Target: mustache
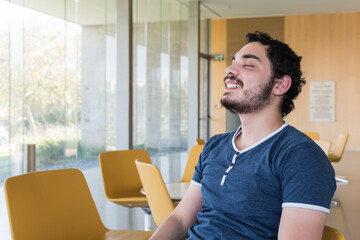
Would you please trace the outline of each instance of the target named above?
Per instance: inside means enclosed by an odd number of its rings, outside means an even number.
[[[237,82],[235,83],[238,83],[242,88],[243,86],[243,82],[238,78],[232,75],[230,76],[226,75],[224,78],[224,82],[228,79],[235,81]]]

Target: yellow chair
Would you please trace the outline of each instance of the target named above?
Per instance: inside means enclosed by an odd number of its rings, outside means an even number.
[[[317,140],[320,139],[319,134],[318,132],[302,132],[305,134],[313,140]]]
[[[153,232],[129,230],[109,230],[103,224],[97,210],[85,179],[81,171],[76,169],[63,169],[38,172],[34,172],[8,178],[5,182],[4,186],[12,239],[15,240],[26,240],[30,239],[43,240],[76,240],[80,239],[103,240],[109,239],[113,240],[128,239],[148,239]]]
[[[327,156],[328,156],[329,152],[330,152],[331,142],[330,140],[326,140],[318,139],[319,140],[314,140],[314,142],[318,144],[323,151],[324,151]]]
[[[323,233],[322,240],[346,240],[344,235],[339,231],[336,229],[329,226],[325,226]]]
[[[142,187],[141,181],[134,162],[138,158],[147,163],[151,163],[151,158],[146,150],[136,149],[132,150],[124,150],[104,152],[99,155],[99,162],[101,170],[105,194],[108,200],[119,205],[132,208],[137,207],[147,208],[148,204],[145,196],[140,191]]]
[[[196,145],[205,145],[205,140],[203,139],[196,139],[195,141]]]
[[[153,217],[156,224],[159,225],[174,209],[174,205],[170,197],[160,172],[156,166],[152,164],[146,163],[136,159],[135,163],[141,179],[143,186],[151,211]]]
[[[349,134],[340,134],[337,139],[333,147],[333,151],[329,153],[328,157],[331,162],[339,162],[341,159],[343,155],[348,138]]]
[[[139,158],[148,163],[151,163],[151,158],[146,150],[138,149],[133,149],[131,150],[123,150],[104,152],[99,154],[99,162],[102,175],[104,189],[106,198],[113,203],[130,208],[139,207],[143,209],[145,213],[144,218],[144,230],[151,230],[151,215],[146,197],[141,193],[142,185],[134,161]]]
[[[339,162],[341,159],[342,158],[349,135],[349,134],[344,133],[346,134],[340,134],[337,139],[333,147],[333,151],[330,152],[328,156],[330,162]],[[349,181],[344,177],[336,176],[336,181],[338,185],[345,185],[349,183]],[[336,203],[334,200],[333,205],[336,205]]]
[[[190,182],[192,178],[195,171],[195,167],[198,162],[199,158],[200,155],[204,147],[204,145],[194,145],[190,150],[187,162],[182,177],[181,182]]]

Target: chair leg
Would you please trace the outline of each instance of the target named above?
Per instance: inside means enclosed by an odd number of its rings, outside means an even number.
[[[350,182],[344,178],[346,177],[336,176],[335,175],[336,184],[339,185],[346,185]]]
[[[150,208],[142,208],[145,214],[144,217],[144,230],[147,231],[152,231],[151,222],[152,222],[151,220],[152,218]]]
[[[337,186],[341,185],[345,185],[349,184],[349,182],[346,178],[345,180],[345,177],[339,176],[335,176],[336,184]],[[332,199],[331,204],[331,206],[337,206],[338,204],[338,202],[336,200]]]
[[[151,223],[151,218],[152,218],[151,214],[149,214],[145,213],[144,218],[144,227],[145,225],[144,230],[146,231],[150,231],[152,230]]]

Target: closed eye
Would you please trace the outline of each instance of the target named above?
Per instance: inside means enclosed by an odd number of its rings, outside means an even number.
[[[244,64],[242,65],[245,67],[254,67],[254,65]]]

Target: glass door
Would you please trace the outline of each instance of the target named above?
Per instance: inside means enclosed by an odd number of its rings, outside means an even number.
[[[200,74],[199,81],[199,117],[200,115],[199,122],[199,138],[206,140],[209,139],[210,126],[210,122],[209,101],[210,103],[209,94],[209,78],[210,56],[209,56],[202,54],[200,56],[200,66],[199,70]]]
[[[210,51],[210,39],[209,35],[210,29],[210,20],[205,18],[201,17],[200,22],[200,49],[199,72],[199,138],[206,140],[209,139],[210,127],[210,106],[209,108],[210,101],[209,97],[210,89],[210,61],[211,57],[209,53]]]

